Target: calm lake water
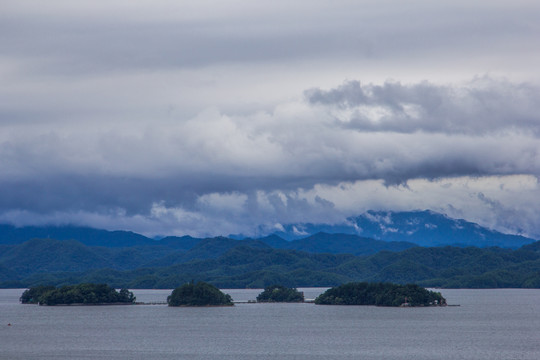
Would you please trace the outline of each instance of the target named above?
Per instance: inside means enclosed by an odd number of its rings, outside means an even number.
[[[74,307],[50,307],[19,304],[18,299],[23,290],[3,289],[0,293],[0,359],[286,359],[469,359],[540,360],[540,290],[508,289],[486,290],[440,290],[449,303],[462,305],[458,307],[430,308],[383,308],[368,306],[319,306],[312,304],[238,304],[234,307],[172,308],[162,305]],[[133,290],[139,302],[164,301],[171,290]],[[261,290],[224,290],[236,300],[254,299]],[[325,289],[299,289],[304,291],[307,298],[313,298]]]

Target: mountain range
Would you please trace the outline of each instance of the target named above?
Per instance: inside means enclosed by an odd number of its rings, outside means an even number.
[[[371,255],[357,256],[350,254],[309,253],[304,251],[277,249],[263,246],[259,243],[230,240],[234,246],[220,255],[203,259],[194,259],[183,262],[179,259],[170,264],[157,263],[153,266],[123,265],[131,269],[120,269],[118,264],[111,261],[118,258],[118,253],[106,254],[76,242],[45,239],[28,245],[35,247],[40,255],[26,258],[12,257],[0,265],[0,287],[26,287],[42,284],[61,285],[87,282],[106,283],[119,288],[173,288],[190,281],[206,281],[222,288],[260,288],[275,284],[296,287],[319,286],[332,286],[352,281],[386,281],[403,284],[414,283],[429,287],[468,288],[524,287],[540,288],[540,241],[515,250],[498,248],[454,247],[413,247],[399,252],[381,251]],[[60,244],[68,248],[67,256],[63,256]],[[52,245],[56,250],[47,249]]]
[[[472,246],[483,247],[496,246],[515,249],[536,240],[519,235],[505,234],[462,219],[454,219],[442,214],[428,210],[423,211],[398,212],[384,211],[369,211],[358,216],[348,218],[346,223],[337,225],[319,224],[292,224],[284,225],[280,231],[274,233],[286,240],[300,239],[319,232],[349,234],[353,234],[365,237],[387,241],[398,241],[411,242],[421,246],[442,246],[446,245],[461,246]]]
[[[228,287],[254,287],[271,285],[276,282],[292,286],[328,286],[354,280],[391,281],[401,283],[412,281],[434,286],[463,287],[540,287],[540,251],[534,239],[500,233],[463,220],[455,220],[430,211],[404,213],[370,212],[349,220],[349,230],[354,229],[356,233],[346,233],[346,226],[297,224],[284,226],[280,233],[258,238],[233,239],[228,237],[200,238],[171,236],[156,240],[129,231],[109,231],[76,226],[20,227],[0,224],[0,287],[22,287],[46,283],[55,285],[88,281],[98,281],[121,287],[175,287],[179,282],[197,279]],[[304,232],[304,237],[295,239],[292,234]],[[369,234],[373,237],[361,236],[357,233]]]
[[[427,210],[423,211],[397,212],[370,211],[355,217],[348,218],[345,224],[315,224],[305,223],[281,225],[272,235],[277,237],[269,236],[265,241],[274,247],[281,248],[291,248],[286,241],[306,239],[318,233],[355,235],[359,237],[390,242],[400,242],[413,243],[420,246],[442,246],[446,245],[486,247],[495,246],[516,249],[537,240],[518,235],[505,234],[462,219],[453,219],[443,214]],[[17,227],[10,225],[0,225],[0,244],[17,244],[34,238],[64,240],[77,240],[89,246],[124,247],[156,245],[156,240],[130,231],[110,231],[78,226],[35,226]],[[169,236],[158,240],[157,243],[182,250],[187,250],[202,239],[189,236]],[[240,240],[247,237],[242,235],[229,235],[228,238]]]

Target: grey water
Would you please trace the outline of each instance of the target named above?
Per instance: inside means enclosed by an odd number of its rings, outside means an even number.
[[[385,308],[369,306],[321,306],[308,303],[294,304],[238,304],[233,307],[173,308],[160,305],[52,307],[19,304],[18,299],[23,289],[1,289],[0,294],[0,359],[286,359],[470,359],[481,360],[540,359],[540,289],[439,290],[451,305],[459,303],[460,307],[401,308]],[[164,302],[171,290],[133,290],[139,302]],[[261,290],[223,290],[239,301],[253,300]],[[299,289],[304,291],[307,298],[314,298],[325,289]]]

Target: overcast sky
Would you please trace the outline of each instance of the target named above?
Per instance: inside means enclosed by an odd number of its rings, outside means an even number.
[[[258,235],[257,231],[295,222],[336,223],[369,210],[400,210],[431,209],[502,231],[540,238],[540,15],[539,1],[446,1],[172,1],[1,0],[0,9],[0,222],[16,224],[77,224],[109,229],[126,229],[150,235],[165,234],[207,236],[240,233]]]

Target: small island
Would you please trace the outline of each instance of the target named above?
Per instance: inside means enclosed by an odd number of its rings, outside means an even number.
[[[279,285],[271,285],[273,286],[266,287],[263,292],[259,294],[256,298],[257,302],[285,302],[289,303],[298,302],[304,302],[304,297],[303,293],[294,288],[289,288]]]
[[[183,285],[173,290],[173,292],[168,296],[167,300],[168,306],[230,306],[234,305],[231,296],[222,292],[216,287],[210,284],[203,282],[194,283],[192,282]]]
[[[105,284],[100,284],[84,283],[84,284],[64,286],[57,288],[53,286],[40,286],[32,287],[24,291],[20,299],[21,303],[26,304],[35,304],[52,306],[57,305],[105,305],[128,304],[134,304],[136,298],[133,293],[124,288],[119,291]]]
[[[401,307],[430,306],[446,306],[446,299],[438,292],[431,291],[414,284],[401,285],[389,283],[375,283],[359,282],[357,283],[350,283],[329,289],[315,299],[315,304],[322,305],[368,305]]]

